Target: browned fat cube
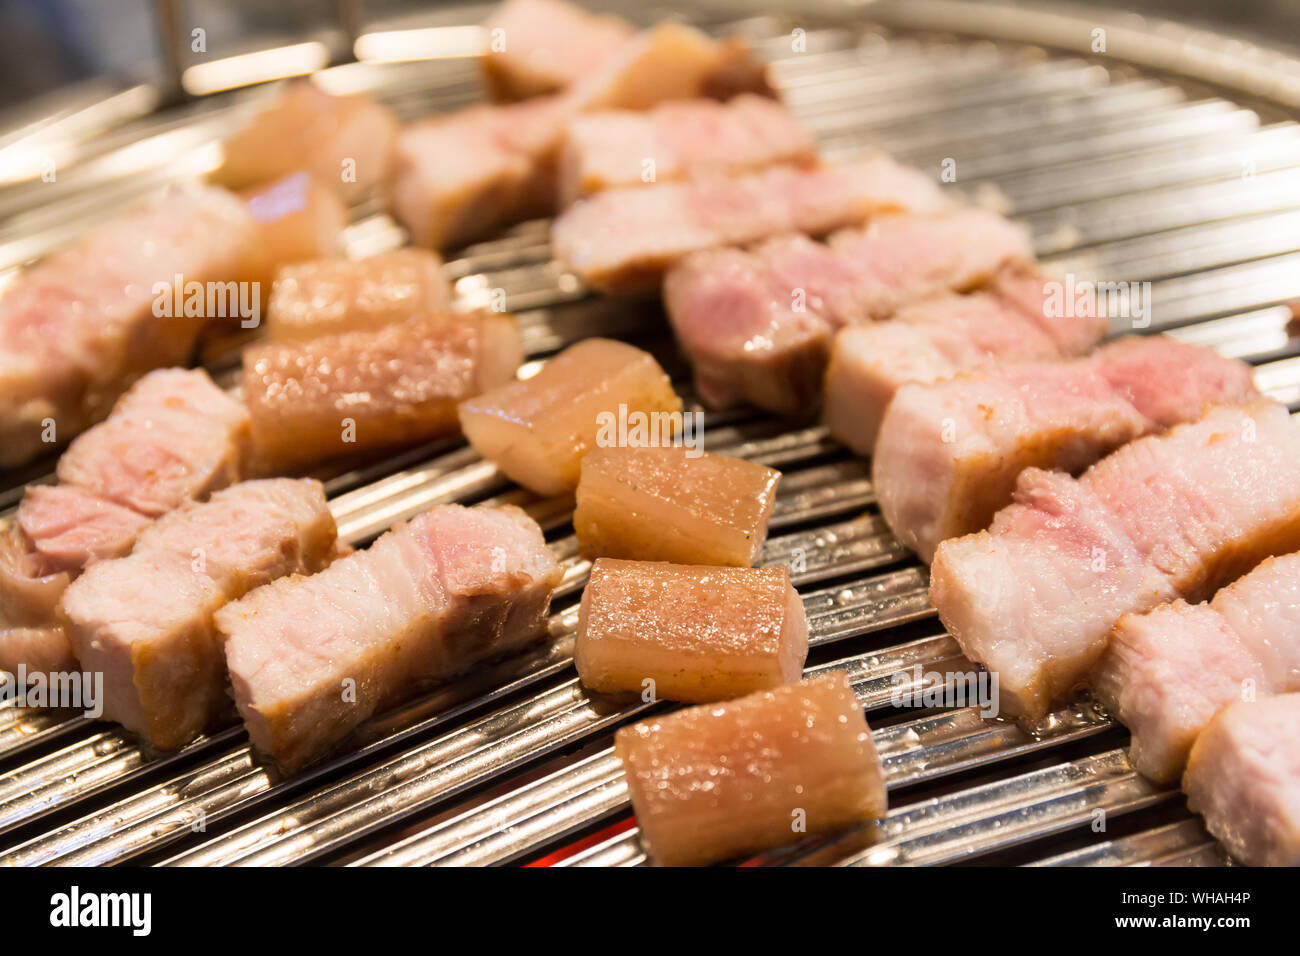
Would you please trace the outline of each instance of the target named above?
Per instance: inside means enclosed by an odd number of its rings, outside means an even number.
[[[592,449],[582,460],[573,523],[584,557],[612,557],[745,567],[753,565],[764,543],[780,472],[749,461],[680,447],[616,447]]]
[[[582,598],[575,650],[576,667],[584,686],[601,692],[644,692],[649,688],[657,698],[697,702],[723,700],[799,680],[808,652],[808,629],[803,605],[784,568],[736,568],[603,559],[596,560]]]
[[[278,272],[269,301],[267,335],[274,342],[300,341],[343,332],[371,330],[421,314],[446,314],[450,307],[451,289],[441,270],[442,259],[429,250],[406,248],[376,255],[362,260],[324,260],[288,266]]]
[[[455,323],[438,318],[415,318],[375,330],[322,337],[307,342],[257,345],[244,351],[244,396],[249,410],[254,450],[260,466],[274,470],[304,465],[331,457],[426,440],[458,431],[457,404],[513,376],[522,353],[513,316],[484,313],[457,317]]]
[[[670,420],[680,426],[681,401],[672,388],[669,377],[649,353],[617,341],[595,338],[579,342],[547,362],[537,374],[526,380],[508,383],[462,403],[459,412],[464,434],[477,451],[517,482],[542,495],[557,495],[577,487],[582,456],[599,445],[623,443],[638,425],[663,429]]]
[[[701,705],[621,729],[615,737],[615,751],[622,762],[644,844],[654,860],[663,865],[701,865],[793,842],[806,834],[831,831],[884,815],[887,804],[883,770],[862,710],[845,675],[837,672],[721,704]]]

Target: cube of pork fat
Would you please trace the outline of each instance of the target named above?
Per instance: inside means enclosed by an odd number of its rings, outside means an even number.
[[[510,101],[559,91],[602,67],[633,37],[635,30],[628,22],[611,15],[593,14],[563,0],[505,0],[483,24],[488,36],[488,48],[483,57],[484,78],[494,99]]]
[[[901,308],[889,321],[850,326],[836,333],[825,378],[823,418],[833,437],[860,455],[871,455],[885,411],[898,389],[911,382],[936,382],[966,371],[976,371],[999,362],[1047,360],[1062,357],[1058,344],[1037,322],[995,295],[981,292],[968,295],[944,295]]]
[[[394,447],[457,432],[457,403],[512,378],[523,355],[514,318],[504,314],[482,313],[449,317],[418,317],[370,331],[351,332],[298,343],[257,345],[244,350],[244,393],[251,417],[254,452],[259,468],[279,470],[370,449]]]
[[[234,190],[274,181],[303,169],[349,202],[355,201],[389,178],[397,130],[397,122],[389,110],[367,95],[333,96],[308,78],[288,82],[276,100],[223,143],[224,160],[211,179]]]
[[[325,335],[371,330],[411,317],[450,311],[451,287],[441,270],[442,261],[433,251],[405,248],[358,260],[337,259],[289,265],[279,269],[270,297],[266,327],[268,338],[273,342],[300,342]]]
[[[1300,724],[1300,694],[1289,694],[1254,702],[1238,702],[1220,711],[1193,746],[1183,785],[1190,810],[1204,815],[1207,829],[1222,841],[1234,858],[1249,865],[1300,866],[1300,749],[1296,745],[1296,729]]]
[[[57,440],[64,441],[105,417],[121,393],[145,371],[186,361],[205,318],[176,310],[171,287],[179,274],[185,283],[230,282],[250,278],[261,250],[257,225],[243,202],[223,189],[201,187],[173,192],[93,230],[79,244],[53,254],[19,275],[0,298],[0,468],[21,464],[50,449],[48,419],[54,419]],[[154,310],[160,302],[174,311],[161,322]],[[154,290],[161,283],[168,288],[164,297]]]
[[[664,282],[664,302],[678,338],[691,361],[699,391],[710,404],[724,406],[745,400],[781,414],[805,414],[818,404],[832,335],[839,326],[886,318],[902,305],[945,291],[964,291],[984,284],[1008,267],[1026,267],[1034,257],[1025,229],[985,210],[965,207],[941,216],[882,216],[866,229],[844,229],[822,244],[802,235],[779,236],[748,250],[720,249],[691,254],[670,270]]]
[[[647,112],[624,110],[598,112],[578,117],[569,124],[560,161],[560,203],[562,208],[587,195],[611,188],[672,181],[710,175],[734,175],[784,163],[811,165],[817,157],[815,140],[784,106],[766,97],[744,94],[724,104],[709,100],[690,100],[664,103]]]
[[[68,587],[60,606],[74,651],[84,668],[104,674],[104,714],[163,748],[177,748],[202,732],[227,703],[222,643],[214,628],[213,615],[223,604],[284,575],[318,570],[333,556],[336,532],[320,483],[312,480],[274,479],[241,483],[214,495],[208,502],[188,504],[161,519],[143,533],[128,557],[96,563]]]
[[[899,539],[928,563],[940,541],[986,528],[996,511],[1009,504],[1018,474],[1028,466],[1076,472],[1135,437],[1197,417],[1206,405],[1242,403],[1257,397],[1250,366],[1207,349],[1162,337],[1130,337],[1105,346],[1092,356],[1077,360],[1006,367],[936,383],[903,385],[886,408],[873,458],[873,484],[883,516]]]
[[[381,536],[371,547],[342,558],[316,576],[277,581],[218,611],[217,624],[224,637],[236,702],[254,744],[292,770],[320,755],[379,709],[400,700],[429,682],[444,679],[483,659],[523,646],[543,634],[551,593],[562,573],[537,524],[518,508],[439,506]]]
[[[1191,606],[1179,600],[1142,615],[1127,614],[1120,619],[1091,681],[1098,698],[1133,732],[1132,754],[1139,771],[1160,782],[1172,782],[1180,775],[1193,742],[1220,709],[1236,701],[1300,691],[1300,554],[1268,559],[1249,574],[1217,593],[1209,603]]]
[[[998,513],[989,530],[941,543],[931,569],[930,601],[967,656],[999,674],[1002,712],[1036,719],[1083,680],[1105,650],[1111,629],[1124,613],[1141,613],[1179,597],[1198,601],[1271,554],[1300,550],[1300,428],[1280,405],[1213,408],[1201,420],[1136,440],[1095,464],[1078,479],[1030,468],[1020,474],[1013,504]]]
[[[545,363],[537,374],[526,380],[507,383],[460,404],[461,427],[471,445],[512,479],[540,495],[558,495],[574,489],[578,485],[581,458],[595,446],[635,442],[633,429],[640,424],[649,441],[667,440],[680,424],[681,401],[672,388],[670,379],[649,353],[617,341],[595,338],[577,343]]]
[[[837,672],[719,704],[704,704],[618,730],[614,746],[627,775],[629,791],[644,843],[653,859],[663,865],[701,865],[794,842],[803,835],[792,826],[801,813],[808,834],[830,831],[883,816],[887,803],[882,767],[861,707],[844,673]]]
[[[922,173],[899,165],[883,154],[872,154],[851,163],[806,169],[781,167],[742,176],[657,185],[653,190],[631,187],[604,191],[566,210],[554,223],[552,234],[555,255],[590,286],[610,290],[653,289],[667,269],[691,252],[731,245],[742,245],[791,231],[818,235],[861,223],[874,216],[891,213],[930,214],[949,208],[937,186]]]
[[[586,687],[601,692],[651,693],[655,698],[695,702],[723,700],[797,681],[802,672],[808,649],[808,630],[803,605],[784,568],[730,568],[602,558],[596,561],[582,596],[574,655],[579,677]]]
[[[594,448],[582,458],[573,523],[582,553],[587,558],[610,557],[656,561],[748,567],[756,561],[765,539],[781,473],[753,462],[681,447]]]
[[[268,293],[276,271],[283,264],[337,257],[343,253],[343,231],[348,222],[347,208],[337,193],[307,173],[299,171],[273,183],[252,188],[242,193],[254,218],[259,224],[265,256],[263,271],[258,278],[265,285],[264,294]]]

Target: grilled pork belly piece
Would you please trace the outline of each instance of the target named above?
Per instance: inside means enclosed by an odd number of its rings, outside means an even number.
[[[244,461],[249,426],[246,409],[215,386],[204,372],[167,368],[146,374],[122,396],[110,418],[75,439],[60,461],[57,473],[61,484],[28,488],[12,525],[0,537],[0,667],[25,663],[30,671],[41,671],[53,661],[76,663],[55,612],[57,604],[69,581],[92,561],[126,555],[152,519],[186,501],[203,496],[236,480]],[[28,632],[20,638],[12,634],[16,628]]]
[[[636,187],[606,190],[572,207],[555,220],[552,237],[556,256],[592,287],[604,289],[647,289],[655,286],[668,268],[691,253],[723,246],[747,244],[792,231],[818,235],[861,223],[874,216],[891,213],[930,214],[942,211],[947,204],[938,187],[922,173],[902,167],[883,154],[874,154],[852,163],[807,169],[780,167],[746,175],[661,184],[652,190]]]
[[[1235,859],[1250,865],[1300,866],[1300,749],[1296,745],[1296,729],[1300,724],[1300,694],[1293,693],[1254,702],[1238,702],[1220,711],[1194,744],[1183,784],[1190,809],[1204,816],[1207,829],[1221,841]]]
[[[77,670],[77,663],[62,627],[56,620],[57,605],[72,576],[66,571],[52,572],[45,569],[39,555],[32,551],[26,538],[15,525],[0,528],[0,669],[15,675],[24,664],[29,672],[50,673]]]
[[[299,342],[331,334],[373,330],[405,319],[448,312],[451,304],[452,290],[441,270],[442,260],[430,250],[405,248],[354,261],[343,259],[308,262],[286,266],[278,271],[270,297],[266,329],[269,340],[276,343]]]
[[[0,299],[0,468],[22,464],[51,448],[45,437],[65,441],[106,416],[119,395],[147,370],[182,363],[189,356],[206,315],[155,315],[155,306],[174,304],[173,283],[228,283],[247,278],[260,254],[259,228],[243,202],[231,193],[210,186],[173,192],[97,228],[73,247],[54,253],[20,275]]]
[[[444,679],[486,658],[521,647],[542,635],[552,590],[561,580],[561,570],[536,524],[518,508],[472,508],[440,506],[382,535],[371,547],[339,559],[318,575],[279,580],[218,611],[217,625],[224,637],[236,702],[255,746],[292,770],[319,755],[380,708],[395,703],[428,682]]]
[[[660,699],[700,702],[722,700],[799,681],[808,650],[808,628],[803,606],[785,568],[734,568],[601,558],[594,563],[581,602],[574,656],[578,673],[585,687],[604,693],[632,692]]]
[[[1300,549],[1300,428],[1280,405],[1263,404],[1214,408],[1198,421],[1131,442],[1089,468],[1079,479],[1030,467],[1019,475],[1013,504],[997,513],[989,530],[941,542],[931,569],[930,597],[941,619],[967,655],[999,674],[1002,712],[1034,719],[1083,680],[1105,650],[1112,627],[1125,613],[1142,613],[1173,599],[1201,600],[1266,557]]]
[[[1018,473],[1031,466],[1075,473],[1133,438],[1198,417],[1206,405],[1243,403],[1257,397],[1250,366],[1207,349],[1162,337],[1130,337],[1103,347],[1093,355],[1079,360],[1002,367],[937,383],[904,385],[886,408],[873,454],[873,482],[881,512],[898,538],[928,563],[940,541],[986,528],[995,513],[1010,502]]]
[[[1195,606],[1178,600],[1141,615],[1129,614],[1119,619],[1091,681],[1096,694],[1112,713],[1132,730],[1132,759],[1143,774],[1162,783],[1174,782],[1182,772],[1192,743],[1221,708],[1237,701],[1300,691],[1300,554],[1268,559],[1249,574],[1218,592],[1210,602]]]
[[[888,317],[902,305],[944,291],[965,291],[986,283],[1006,267],[1025,267],[1034,259],[1026,230],[982,209],[961,208],[939,217],[882,217],[865,229],[842,230],[823,244],[802,235],[778,236],[749,250],[713,249],[688,255],[666,274],[663,300],[679,341],[693,364],[698,391],[710,404],[724,406],[746,401],[782,414],[804,414],[817,403],[833,334],[840,327]]]
[[[608,557],[653,561],[749,567],[759,558],[781,475],[775,470],[746,460],[679,447],[613,447],[592,449],[582,458],[573,523],[582,554],[587,558]]]
[[[569,123],[560,165],[560,203],[563,208],[581,197],[607,189],[717,175],[737,175],[779,164],[811,165],[817,157],[815,140],[786,108],[770,98],[744,93],[725,104],[710,100],[667,101],[648,111],[614,110],[581,115]]]
[[[212,175],[213,181],[236,190],[274,181],[298,171],[304,171],[351,203],[389,179],[397,130],[396,120],[388,109],[366,95],[333,96],[309,79],[290,80],[276,100],[223,143],[223,163]]]
[[[849,326],[836,333],[825,375],[823,417],[833,436],[860,455],[871,455],[887,407],[899,389],[909,383],[934,383],[964,372],[976,372],[1003,362],[1030,362],[1056,359],[1076,354],[1062,350],[1061,339],[1041,316],[1029,315],[992,291],[934,297],[900,309],[890,321]],[[1104,335],[1104,323],[1088,320],[1093,332],[1077,339],[1094,344]]]
[[[574,489],[579,482],[581,458],[591,449],[619,444],[648,444],[668,439],[681,428],[681,403],[668,376],[649,353],[618,341],[594,338],[577,343],[546,362],[534,377],[501,385],[461,404],[458,414],[466,438],[483,457],[495,463],[509,477],[540,495],[558,495]]]
[[[484,78],[494,100],[511,101],[561,91],[584,77],[596,72],[630,42],[635,33],[633,26],[617,16],[590,13],[562,0],[505,0],[485,23],[488,47],[483,59]]]
[[[566,126],[577,115],[597,109],[644,109],[666,100],[698,97],[711,93],[719,82],[730,83],[743,73],[745,49],[736,43],[718,43],[692,28],[666,23],[638,36],[595,72],[563,93],[511,104],[476,106],[416,123],[402,131],[398,143],[393,198],[394,213],[418,244],[440,250],[486,237],[504,225],[555,212],[558,198],[558,167]]]
[[[225,603],[286,574],[317,571],[333,556],[336,531],[321,484],[313,480],[272,479],[242,483],[214,494],[207,503],[188,503],[144,530],[130,556],[95,563],[66,589],[60,605],[71,644],[83,667],[104,674],[104,714],[162,748],[177,748],[200,734],[227,704],[223,644],[213,625],[213,613]]]
[[[283,264],[334,258],[343,253],[343,231],[349,221],[347,209],[339,195],[304,171],[288,176],[267,186],[257,187],[243,193],[251,213],[259,225],[265,258],[264,271],[258,278],[269,287],[277,267]]]
[[[882,816],[887,806],[882,766],[861,707],[844,673],[836,672],[727,702],[700,705],[618,730],[614,748],[624,767],[641,836],[652,858],[661,865],[701,865],[794,842],[807,833],[827,832]]]
[[[457,404],[512,378],[523,356],[513,315],[482,313],[454,317],[417,317],[372,330],[323,337],[304,342],[251,346],[243,352],[244,394],[250,415],[253,448],[259,467],[280,470],[340,455],[412,443],[454,433],[458,430]]]
[[[564,126],[576,109],[571,99],[560,97],[544,97],[505,106],[476,106],[416,123],[403,129],[398,141],[393,197],[393,213],[409,232],[414,243],[436,249],[451,248],[487,236],[506,224],[550,213],[554,209],[558,152]]]
[[[190,500],[199,499],[238,480],[244,464],[249,428],[248,410],[215,385],[203,370],[163,369],[146,374],[124,394],[109,417],[74,440],[59,461],[56,472],[60,485],[30,488],[18,508],[17,523],[46,570],[78,571],[94,559],[121,556],[129,551],[138,533],[150,520]]]

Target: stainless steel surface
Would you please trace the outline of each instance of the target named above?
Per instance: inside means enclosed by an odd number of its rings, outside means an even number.
[[[1151,283],[1151,327],[1254,361],[1262,389],[1300,407],[1300,342],[1292,336],[1293,301],[1300,298],[1300,138],[1292,61],[1225,48],[1209,70],[1205,36],[1163,32],[1157,49],[1132,47],[1132,22],[1113,27],[1109,55],[1091,57],[1074,32],[1098,24],[1059,13],[973,16],[983,5],[917,0],[867,8],[894,30],[833,23],[843,10],[827,5],[824,19],[753,18],[740,24],[772,63],[773,77],[833,156],[879,145],[937,175],[945,158],[956,162],[956,189],[1028,222],[1047,265],[1082,277]],[[577,595],[588,572],[567,526],[570,502],[522,493],[465,446],[450,442],[325,474],[342,537],[359,545],[397,521],[442,501],[510,500],[532,510],[566,569],[546,643],[373,720],[331,758],[290,779],[256,759],[237,724],[173,754],[149,753],[113,725],[0,705],[0,861],[18,865],[74,863],[460,865],[533,861],[590,842],[561,865],[639,865],[647,861],[628,819],[627,791],[610,747],[612,731],[653,708],[586,695],[571,673]],[[771,463],[785,472],[762,562],[789,566],[808,610],[814,646],[809,669],[843,668],[856,687],[886,762],[892,809],[876,828],[806,842],[759,858],[760,865],[1004,862],[1046,865],[1224,864],[1227,859],[1172,792],[1152,788],[1127,763],[1124,732],[1081,702],[1061,710],[1033,734],[965,708],[898,708],[892,700],[923,674],[973,669],[932,619],[924,574],[875,514],[868,463],[851,459],[817,427],[796,427],[740,410],[706,415],[705,447]],[[248,113],[253,95],[198,105],[75,140],[65,191],[52,198],[35,184],[1,185],[0,270],[42,253],[131,199],[206,167],[213,139]],[[657,310],[593,298],[549,259],[546,223],[534,221],[450,258],[446,268],[466,306],[498,287],[521,318],[530,357],[539,358],[586,334],[613,334],[651,346],[680,372]],[[479,94],[470,61],[384,65],[354,64],[325,72],[372,89],[407,118],[472,102]],[[401,230],[381,211],[362,205],[348,234],[350,255],[364,255],[402,242]],[[49,471],[49,462],[9,481],[1,507]],[[122,159],[141,141],[151,143],[147,161],[134,167]],[[233,387],[228,352],[212,359]],[[804,30],[805,53],[791,48],[795,28]]]

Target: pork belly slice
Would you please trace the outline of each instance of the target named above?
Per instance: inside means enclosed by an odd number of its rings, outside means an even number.
[[[873,483],[882,514],[900,540],[928,563],[940,541],[986,528],[995,512],[1010,502],[1018,473],[1031,466],[1075,473],[1131,439],[1197,417],[1208,404],[1238,404],[1258,397],[1250,366],[1207,349],[1162,337],[1130,337],[1103,347],[1092,356],[1070,361],[999,367],[937,383],[903,385],[886,408],[873,454]]]
[[[746,460],[680,447],[612,447],[591,449],[582,459],[573,522],[582,554],[587,558],[608,557],[653,561],[749,567],[756,561],[765,542],[780,472]]]
[[[489,46],[482,59],[484,78],[494,100],[512,101],[561,91],[584,77],[595,73],[631,41],[636,32],[631,24],[616,16],[590,13],[563,0],[505,0],[484,23]]]
[[[250,415],[253,452],[261,469],[282,470],[341,455],[413,443],[452,433],[458,429],[457,404],[512,378],[523,356],[513,315],[482,313],[454,318],[417,317],[376,329],[318,338],[305,342],[251,346],[243,352],[244,394]]]
[[[899,388],[908,383],[932,383],[1003,362],[1040,361],[1062,357],[1057,342],[1033,320],[991,292],[939,296],[900,309],[890,321],[849,326],[835,334],[824,380],[823,419],[834,437],[860,455],[871,455],[885,411]]]
[[[1204,815],[1207,829],[1219,839],[1237,861],[1256,866],[1300,866],[1300,749],[1296,745],[1296,729],[1300,724],[1300,694],[1293,693],[1253,702],[1238,702],[1220,711],[1194,744],[1183,784],[1191,811]]]
[[[929,214],[941,211],[947,204],[938,187],[922,173],[900,166],[883,154],[872,154],[852,163],[805,169],[784,166],[736,177],[714,177],[687,182],[661,184],[652,190],[635,187],[607,190],[573,206],[556,219],[552,234],[555,256],[595,289],[651,289],[674,263],[693,252],[723,246],[748,244],[783,233],[798,232],[820,235],[887,213]]]
[[[44,568],[42,558],[32,551],[26,538],[16,526],[8,525],[0,529],[0,669],[15,675],[23,665],[31,672],[64,672],[77,669],[78,665],[63,629],[56,620],[56,607],[71,578],[68,571],[50,571]]]
[[[808,628],[803,606],[785,568],[734,568],[601,558],[595,562],[581,600],[574,658],[581,681],[587,688],[604,693],[630,692],[649,698],[694,702],[719,701],[798,681],[808,652]]]
[[[268,339],[275,343],[299,342],[331,334],[372,330],[412,317],[449,312],[452,290],[442,271],[442,260],[430,250],[405,248],[358,260],[337,259],[288,265],[279,270],[270,297],[266,327]]]
[[[801,235],[778,236],[747,250],[719,249],[690,254],[667,273],[663,298],[673,327],[694,368],[697,388],[709,404],[724,406],[745,401],[785,415],[805,414],[818,403],[832,335],[840,326],[889,317],[900,305],[945,291],[966,291],[988,282],[1004,269],[1024,267],[1033,260],[1028,238],[1023,228],[985,211],[971,208],[929,217],[883,216],[866,229],[843,230],[822,243]]]
[[[648,111],[614,110],[597,112],[577,117],[567,127],[560,168],[560,201],[562,208],[583,197],[606,189],[673,181],[703,176],[736,175],[780,164],[811,165],[817,158],[816,143],[799,121],[783,106],[770,98],[744,93],[726,103],[703,99],[665,102]]]
[[[473,447],[515,481],[540,495],[558,495],[575,489],[579,481],[581,458],[593,448],[615,444],[649,444],[670,438],[681,427],[681,403],[668,376],[649,353],[617,341],[595,338],[577,343],[551,359],[531,378],[501,385],[462,403],[458,412],[464,434]]]
[[[289,81],[276,99],[241,129],[223,142],[223,164],[213,173],[212,180],[235,190],[270,182],[303,170],[348,202],[356,201],[373,189],[384,184],[390,175],[398,122],[389,110],[367,95],[334,96],[308,78]]]
[[[1192,743],[1221,708],[1237,701],[1300,691],[1300,554],[1268,559],[1249,574],[1218,592],[1210,602],[1194,606],[1178,600],[1142,615],[1126,615],[1120,619],[1091,680],[1099,700],[1132,731],[1132,754],[1139,771],[1160,782],[1171,783],[1182,773]]]
[[[58,462],[56,487],[30,487],[19,507],[16,521],[46,570],[78,571],[92,560],[125,555],[149,520],[238,480],[245,461],[249,427],[248,411],[214,384],[203,370],[165,369],[149,372],[121,397],[110,417],[76,438]]]
[[[227,703],[222,642],[213,625],[213,613],[225,603],[284,575],[319,570],[333,554],[337,532],[320,483],[309,479],[272,479],[246,482],[214,494],[208,502],[185,504],[144,531],[129,557],[93,563],[64,593],[60,608],[73,649],[84,668],[104,674],[104,716],[145,737],[154,746],[173,750],[200,734]]]
[[[806,833],[828,832],[882,816],[887,806],[882,766],[862,710],[844,673],[834,672],[771,690],[760,691],[730,702],[699,705],[618,730],[614,748],[623,765],[643,842],[656,863],[671,866],[707,864],[797,841]]]
[[[217,612],[217,624],[224,637],[236,702],[255,746],[292,770],[320,755],[368,717],[431,682],[454,675],[481,660],[525,646],[542,635],[552,590],[561,580],[561,569],[535,523],[520,509],[450,506],[440,506],[382,535],[371,547],[338,560],[318,575],[280,580]]]
[[[232,282],[249,277],[261,255],[257,224],[239,197],[215,187],[197,187],[173,192],[97,228],[76,245],[53,254],[21,274],[0,297],[0,468],[23,464],[52,447],[44,441],[53,422],[56,441],[63,442],[105,417],[120,394],[148,369],[183,363],[189,356],[205,316],[176,315],[160,318],[154,314],[156,300],[172,301],[171,289],[179,275],[183,282]],[[164,296],[154,289],[165,285]]]
[[[306,172],[297,172],[271,184],[252,188],[243,193],[250,211],[260,228],[264,257],[264,269],[258,280],[269,287],[277,267],[283,264],[339,257],[343,252],[343,231],[349,222],[347,208],[337,193]]]
[[[1280,405],[1263,404],[1214,408],[1198,421],[1131,442],[1089,468],[1079,479],[1030,467],[1019,475],[1013,503],[996,515],[989,530],[940,543],[931,570],[930,600],[966,655],[999,674],[1002,713],[1039,719],[1053,702],[1081,684],[1105,650],[1112,626],[1126,613],[1142,613],[1177,598],[1198,601],[1268,556],[1300,549],[1300,428]]]

